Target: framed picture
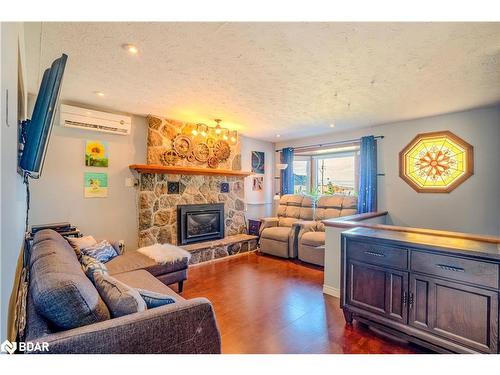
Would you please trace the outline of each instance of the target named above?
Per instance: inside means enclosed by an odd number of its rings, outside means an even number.
[[[107,197],[108,193],[108,177],[107,173],[102,173],[84,172],[84,198],[98,198]]]
[[[108,146],[107,142],[103,141],[93,140],[87,140],[85,150],[85,166],[90,167],[108,167]]]
[[[252,164],[252,172],[258,174],[264,174],[265,172],[265,153],[260,151],[252,151],[251,166]]]
[[[255,191],[262,191],[263,189],[263,177],[261,176],[257,177],[253,177],[252,190]]]

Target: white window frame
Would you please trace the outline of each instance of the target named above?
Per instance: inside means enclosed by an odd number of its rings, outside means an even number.
[[[312,162],[311,164],[312,168],[311,172],[310,181],[311,189],[317,190],[318,186],[317,180],[318,174],[318,161],[325,159],[331,159],[336,158],[354,156],[354,190],[357,195],[359,188],[359,149],[354,149],[356,150],[348,151],[337,152],[326,154],[316,155],[312,156]]]

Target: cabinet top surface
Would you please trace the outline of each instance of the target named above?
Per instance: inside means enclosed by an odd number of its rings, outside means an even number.
[[[401,246],[407,246],[425,249],[442,251],[472,256],[480,256],[500,260],[500,244],[489,243],[480,241],[463,239],[441,236],[384,230],[365,228],[355,228],[342,233],[351,238],[372,238],[378,240],[382,240],[391,242]]]

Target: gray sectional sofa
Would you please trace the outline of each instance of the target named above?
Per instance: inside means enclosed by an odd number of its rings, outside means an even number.
[[[107,307],[94,286],[84,273],[73,249],[63,237],[51,230],[44,230],[36,234],[31,247],[29,266],[30,281],[28,291],[25,336],[24,340],[28,342],[49,344],[49,353],[200,353],[209,354],[221,352],[221,338],[211,302],[204,298],[184,299],[145,269],[141,268],[143,264],[136,259],[135,263],[122,261],[109,269],[113,277],[130,286],[174,296],[176,303],[150,309],[145,311],[116,318],[111,318]]]

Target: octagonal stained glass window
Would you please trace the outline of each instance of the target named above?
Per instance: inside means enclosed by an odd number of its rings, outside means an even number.
[[[400,177],[404,179],[410,186],[418,192],[441,193],[449,193],[473,174],[473,148],[471,145],[449,131],[443,131],[441,132],[424,133],[416,136],[400,153]]]

